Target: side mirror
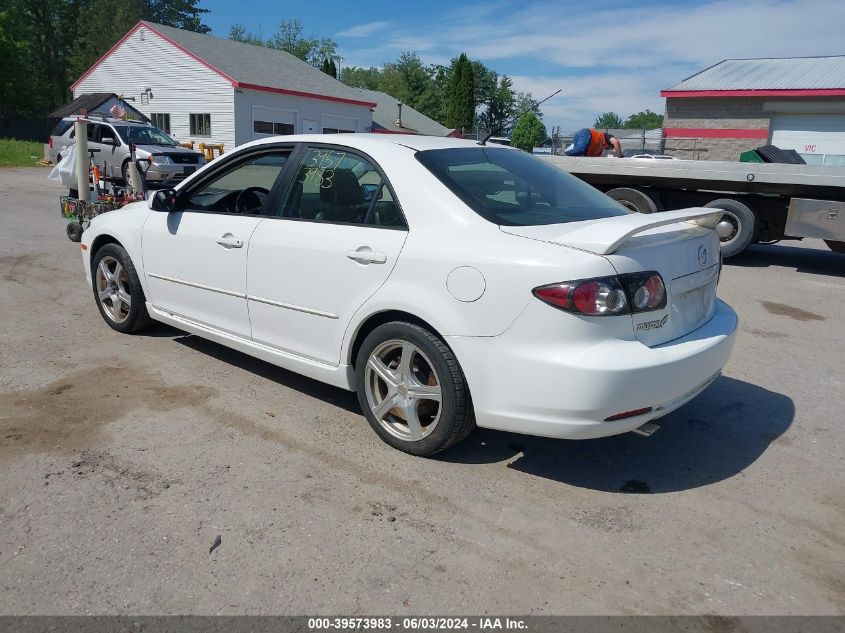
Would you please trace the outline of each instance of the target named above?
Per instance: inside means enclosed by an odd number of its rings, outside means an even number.
[[[150,193],[147,201],[149,209],[157,211],[171,212],[175,209],[176,203],[176,192],[172,189],[167,190],[157,190]]]

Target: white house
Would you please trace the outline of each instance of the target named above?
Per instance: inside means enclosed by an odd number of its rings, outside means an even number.
[[[223,144],[228,148],[268,135],[304,133],[367,132],[372,130],[372,110],[377,106],[374,101],[287,52],[233,41],[152,23],[141,20],[71,86],[74,97],[89,93],[111,92],[121,95],[162,129],[180,140]]]

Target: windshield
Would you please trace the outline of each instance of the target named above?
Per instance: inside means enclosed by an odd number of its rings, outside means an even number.
[[[498,225],[529,226],[575,222],[628,214],[628,210],[591,186],[543,160],[520,151],[479,146],[475,148],[461,148],[421,151],[416,154],[417,159],[465,203],[482,217]]]
[[[123,141],[127,143],[132,143],[140,145],[178,146],[177,142],[158,128],[143,126],[124,126],[116,125],[115,128]]]

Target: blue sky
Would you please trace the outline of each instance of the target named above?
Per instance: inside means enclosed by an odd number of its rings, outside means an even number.
[[[512,78],[517,89],[529,91],[539,100],[561,87],[564,92],[542,106],[546,126],[561,125],[565,132],[592,124],[597,114],[611,110],[623,116],[649,108],[662,114],[664,106],[659,91],[725,58],[778,57],[845,54],[845,0],[691,0],[622,2],[617,0],[570,1],[534,0],[475,3],[446,2],[441,0],[338,2],[331,0],[306,3],[280,2],[276,0],[200,0],[200,5],[211,12],[203,18],[217,36],[226,37],[231,24],[240,23],[253,32],[269,37],[284,19],[301,19],[304,34],[334,38],[346,66],[377,66],[396,59],[402,51],[415,51],[425,63],[446,63],[461,52]]]

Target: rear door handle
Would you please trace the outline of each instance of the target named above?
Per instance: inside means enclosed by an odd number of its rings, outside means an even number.
[[[236,237],[229,233],[227,233],[222,236],[216,240],[217,243],[225,247],[230,248],[241,248],[243,245],[243,239]]]
[[[349,251],[345,254],[349,259],[365,265],[370,263],[383,264],[387,262],[387,255],[381,252],[374,251],[368,246],[362,246],[354,250]]]

